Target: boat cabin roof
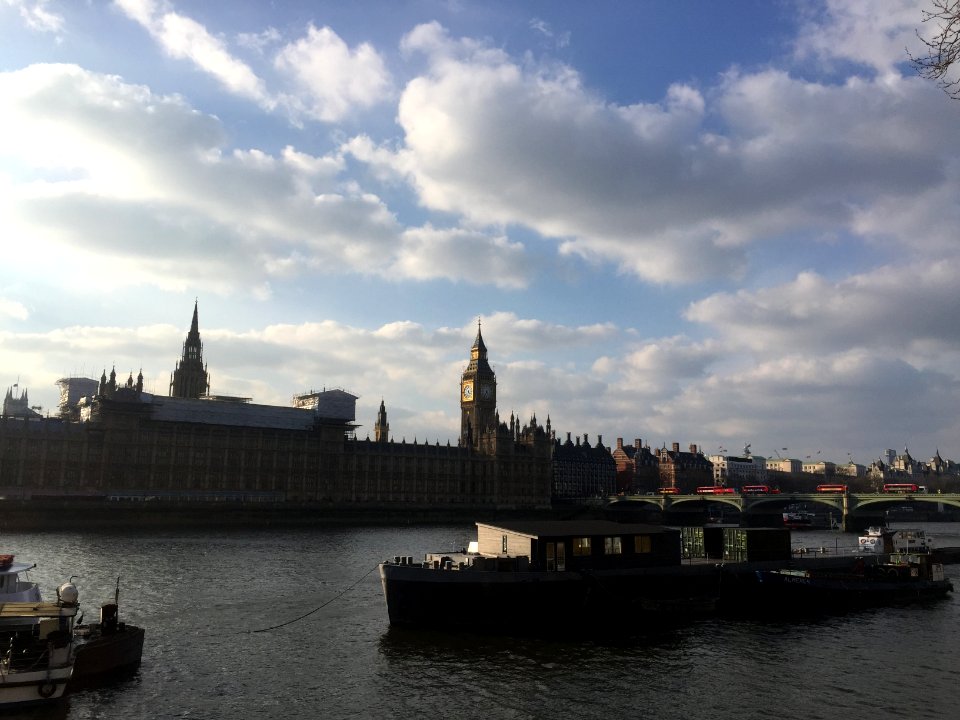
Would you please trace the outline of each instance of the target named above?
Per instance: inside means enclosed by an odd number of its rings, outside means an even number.
[[[613,536],[646,535],[676,533],[676,530],[658,525],[631,523],[621,523],[605,520],[564,521],[560,520],[507,520],[494,523],[476,523],[478,529],[484,527],[526,536],[535,539],[544,537],[557,538],[568,538],[586,536]]]
[[[0,619],[31,618],[58,617],[72,617],[77,614],[77,605],[63,605],[53,602],[8,602],[0,604]]]
[[[36,567],[36,565],[31,563],[13,562],[10,564],[0,568],[0,575],[18,574],[32,569]]]

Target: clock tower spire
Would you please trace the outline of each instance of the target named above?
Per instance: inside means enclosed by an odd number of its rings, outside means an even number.
[[[479,317],[477,335],[470,352],[470,360],[462,375],[460,386],[461,424],[460,445],[478,449],[483,434],[496,431],[496,377],[487,359],[487,349],[482,337]]]

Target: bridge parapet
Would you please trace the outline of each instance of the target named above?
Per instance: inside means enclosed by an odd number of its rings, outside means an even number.
[[[681,494],[619,495],[608,498],[608,505],[623,504],[643,504],[657,506],[665,513],[675,506],[693,503],[703,503],[720,504],[734,507],[748,515],[753,510],[781,507],[803,503],[813,503],[840,511],[844,529],[848,527],[848,518],[858,510],[879,505],[914,505],[918,503],[940,506],[945,505],[960,508],[960,493],[925,494],[927,493],[789,493],[746,494]]]

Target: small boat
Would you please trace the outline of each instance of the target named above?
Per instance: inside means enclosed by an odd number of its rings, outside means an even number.
[[[28,571],[36,567],[37,565],[14,561],[14,555],[10,554],[0,555],[0,603],[15,602],[41,602],[41,595],[38,585],[25,578]]]
[[[784,527],[791,529],[807,529],[813,527],[814,514],[809,512],[801,511],[796,511],[792,512],[784,512],[782,515]]]
[[[891,554],[888,560],[881,556],[870,558],[857,558],[845,567],[785,568],[770,570],[757,570],[752,596],[779,611],[812,612],[843,611],[865,607],[899,604],[944,597],[953,590],[952,582],[944,576],[943,564],[933,561],[931,554],[904,554]]]
[[[0,709],[5,709],[50,702],[63,696],[72,673],[74,660],[73,645],[73,626],[78,607],[78,593],[73,583],[65,583],[58,588],[58,602],[34,602],[12,601],[0,603],[0,703]]]
[[[101,606],[99,623],[79,624],[75,627],[76,657],[73,673],[68,690],[72,692],[115,682],[132,676],[140,667],[145,632],[143,628],[119,621],[119,577],[113,601]]]
[[[932,539],[928,538],[923,529],[906,529],[892,530],[884,527],[872,526],[858,539],[859,552],[866,553],[928,553],[932,551],[933,545]]]

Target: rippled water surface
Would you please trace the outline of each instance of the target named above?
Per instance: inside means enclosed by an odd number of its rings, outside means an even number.
[[[960,661],[960,592],[933,604],[793,622],[707,620],[676,630],[622,643],[554,642],[390,630],[375,565],[384,558],[462,547],[475,535],[473,526],[423,527],[95,534],[59,533],[4,534],[0,550],[39,565],[31,574],[49,597],[58,583],[74,575],[88,618],[112,595],[117,575],[121,575],[121,618],[147,628],[143,664],[138,677],[107,689],[75,694],[61,707],[24,713],[23,717],[112,718],[484,718],[751,718],[956,718]],[[808,532],[795,534],[793,543],[839,550],[856,542],[855,536]],[[960,524],[925,525],[940,545],[960,545]],[[623,618],[625,636],[644,626],[643,617]],[[960,565],[946,567],[960,591]]]

